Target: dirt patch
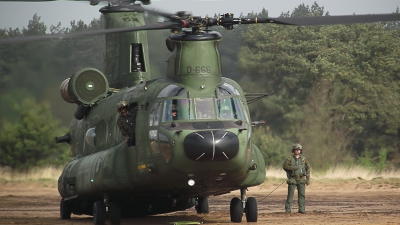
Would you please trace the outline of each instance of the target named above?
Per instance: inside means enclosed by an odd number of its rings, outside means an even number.
[[[286,184],[284,184],[271,194],[267,195],[284,181],[280,179],[267,180],[263,185],[249,189],[248,196],[257,198],[259,211],[258,224],[393,224],[400,224],[400,179],[382,179],[378,178],[368,181],[360,179],[346,180],[322,180],[311,184],[306,191],[306,208],[307,214],[297,214],[297,198],[295,197],[294,207],[291,214],[284,214],[284,204],[286,197]],[[55,181],[38,181],[34,182],[0,182],[0,224],[72,224],[76,225],[85,224],[92,224],[92,217],[73,215],[71,220],[59,220],[59,204],[60,200]],[[209,200],[211,213],[204,215],[198,215],[193,208],[185,211],[140,218],[123,219],[121,224],[166,224],[170,222],[185,221],[197,221],[206,224],[230,224],[229,211],[230,200],[234,197],[240,197],[239,191],[221,196],[211,196]],[[243,224],[247,224],[243,216]]]

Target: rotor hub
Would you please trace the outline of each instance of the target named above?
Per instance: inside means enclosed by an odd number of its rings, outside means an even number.
[[[191,30],[193,31],[183,31],[177,34],[172,34],[170,35],[170,39],[174,41],[198,41],[215,40],[219,40],[223,37],[222,36],[219,32],[209,30],[201,31],[199,30],[195,31]]]

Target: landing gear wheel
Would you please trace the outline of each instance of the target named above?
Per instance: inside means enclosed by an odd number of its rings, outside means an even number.
[[[121,221],[121,211],[120,202],[118,201],[111,201],[110,204],[110,224],[113,225],[120,225]]]
[[[230,212],[231,222],[237,223],[241,223],[242,222],[243,210],[242,203],[240,199],[236,197],[232,199],[230,203]]]
[[[198,205],[196,207],[196,212],[199,214],[208,214],[209,212],[209,206],[208,197],[200,197],[202,198],[198,198]]]
[[[105,205],[103,201],[99,200],[100,201],[96,201],[93,206],[93,221],[95,225],[103,225],[105,224],[106,216],[106,210]]]
[[[60,217],[62,220],[66,219],[70,219],[71,217],[72,209],[71,202],[67,201],[64,201],[64,199],[61,199],[60,206]]]
[[[246,218],[247,222],[257,222],[258,218],[258,211],[256,199],[252,197],[251,197],[247,199],[246,206]]]

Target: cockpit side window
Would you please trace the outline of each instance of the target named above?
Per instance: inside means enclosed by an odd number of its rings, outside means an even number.
[[[217,114],[218,118],[223,119],[244,119],[243,112],[240,102],[238,98],[224,98],[220,99],[216,99],[217,110]]]
[[[164,108],[163,112],[164,112],[162,121],[165,122],[177,120],[185,120],[192,119],[194,118],[193,107],[192,105],[191,107],[191,101],[188,99],[168,99],[164,101]]]
[[[164,112],[162,120],[162,122],[172,121],[172,100],[168,99],[169,100],[165,100],[164,103],[163,112]]]

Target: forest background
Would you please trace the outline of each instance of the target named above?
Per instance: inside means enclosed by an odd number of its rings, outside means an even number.
[[[270,96],[250,106],[252,120],[265,120],[267,125],[255,127],[253,133],[253,141],[261,150],[268,166],[281,166],[284,159],[290,156],[292,143],[301,143],[305,155],[314,169],[325,170],[338,165],[350,166],[359,165],[375,171],[380,171],[400,168],[400,22],[304,27],[263,24],[236,27],[233,31],[215,28],[223,37],[219,47],[221,53],[223,76],[236,80],[246,92],[268,92]],[[83,67],[103,69],[104,37],[100,35],[85,38],[67,39],[20,44],[0,45],[0,166],[7,166],[16,169],[28,169],[32,167],[50,165],[64,165],[70,158],[67,144],[55,144],[54,137],[65,135],[77,105],[66,103],[59,94],[60,83]],[[35,14],[25,29],[0,29],[0,38],[61,33],[71,33],[87,30],[102,29],[103,20],[100,16],[89,24],[79,21],[71,21],[70,27],[62,27],[59,23],[48,28],[40,20],[40,16]],[[148,31],[151,69],[153,78],[165,76],[166,60],[170,54],[165,45],[165,39],[171,32],[166,31]],[[320,16],[329,16],[329,12],[315,2],[312,6],[299,5],[290,13],[282,13],[281,17]],[[255,17],[268,17],[268,10],[262,9],[260,13],[251,13],[240,16]],[[151,24],[159,19],[150,15],[146,20]],[[398,7],[394,12],[399,13]]]

